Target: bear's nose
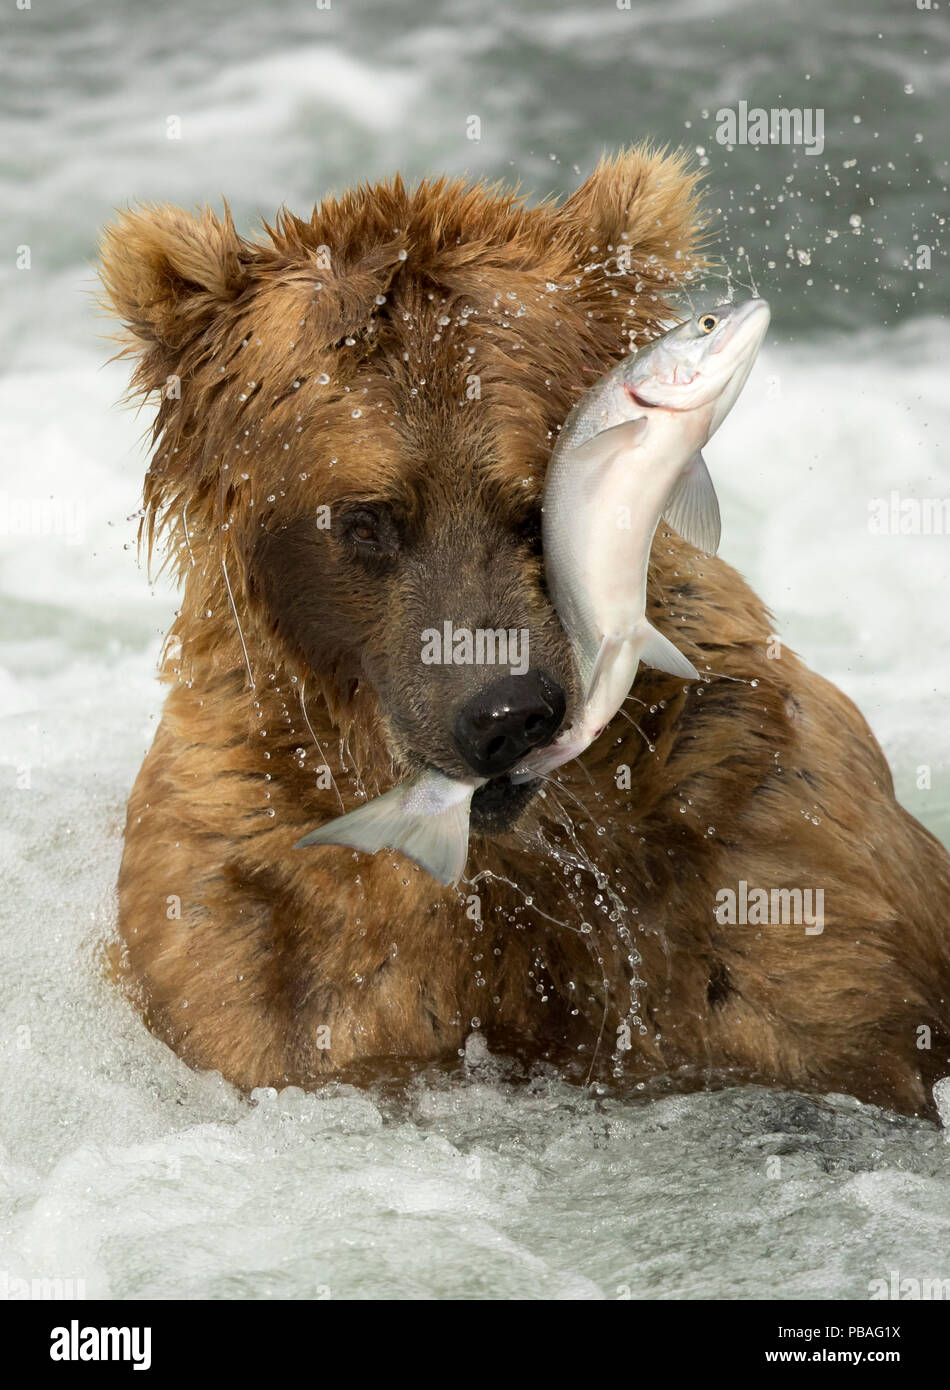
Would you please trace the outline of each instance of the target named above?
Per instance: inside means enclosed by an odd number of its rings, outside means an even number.
[[[514,767],[531,749],[548,743],[558,731],[565,714],[566,696],[561,686],[543,670],[537,670],[506,677],[484,688],[461,709],[455,724],[455,735],[458,746],[467,763],[479,775],[489,777],[498,775]]]

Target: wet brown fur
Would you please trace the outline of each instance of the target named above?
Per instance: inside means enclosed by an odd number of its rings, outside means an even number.
[[[692,179],[680,160],[639,149],[605,162],[565,203],[530,207],[506,190],[439,180],[408,190],[397,180],[325,201],[306,222],[285,213],[255,242],[239,237],[230,218],[150,206],[125,213],[103,236],[102,273],[112,311],[125,323],[137,390],[160,398],[145,490],[144,541],[164,547],[184,586],[162,670],[170,688],[161,725],[131,794],[119,891],[122,971],[151,1028],[192,1065],[216,1069],[241,1086],[313,1085],[329,1074],[455,1056],[477,1017],[489,1043],[587,1071],[692,1086],[739,1080],[845,1092],[904,1111],[930,1112],[930,1086],[948,1065],[950,861],[943,847],[896,804],[886,760],[854,705],[790,653],[767,659],[771,619],[739,574],[659,528],[650,569],[650,617],[710,678],[698,686],[641,667],[627,710],[643,732],[619,715],[593,748],[529,805],[514,830],[472,837],[466,884],[449,891],[394,852],[368,857],[338,847],[294,851],[299,836],[429,762],[461,772],[449,714],[484,672],[419,666],[418,629],[430,620],[530,628],[532,652],[578,698],[567,643],[546,598],[536,536],[540,491],[554,434],[580,392],[626,349],[657,332],[673,288],[696,266],[697,212]],[[825,931],[718,924],[715,894],[743,879],[753,886],[824,889]],[[345,553],[336,522],[368,499],[392,506],[412,557],[359,567]],[[313,527],[319,505],[335,518],[329,534]],[[627,764],[632,790],[617,790],[617,766]],[[321,788],[316,769],[327,762],[335,783]]]

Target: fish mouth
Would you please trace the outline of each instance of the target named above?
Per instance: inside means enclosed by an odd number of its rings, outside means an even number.
[[[641,408],[652,409],[656,408],[654,403],[644,397],[630,385],[625,385],[624,389],[627,395],[632,402]]]
[[[765,336],[770,320],[770,309],[767,301],[760,298],[754,298],[735,306],[731,306],[731,312],[725,326],[726,330],[719,341],[710,351],[710,356],[715,356],[735,341],[737,334],[751,325],[753,331],[749,336],[749,350],[757,350]]]
[[[533,778],[517,783],[513,783],[508,773],[491,779],[476,789],[471,802],[471,829],[484,835],[510,830],[542,785],[541,778]]]

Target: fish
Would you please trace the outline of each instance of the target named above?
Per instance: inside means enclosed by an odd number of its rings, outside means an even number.
[[[570,639],[585,693],[579,718],[547,747],[509,774],[515,782],[549,772],[583,752],[598,737],[627,697],[640,662],[687,679],[698,679],[696,668],[646,618],[647,574],[652,541],[661,517],[697,548],[714,555],[722,532],[718,500],[701,451],[725,418],[743,388],[769,325],[768,303],[757,298],[734,305],[717,305],[682,323],[606,374],[580,401],[566,421],[547,469],[542,512],[542,545],[551,600]]]
[[[766,301],[756,298],[737,305],[716,305],[683,322],[619,363],[583,395],[565,422],[548,465],[542,507],[542,547],[551,602],[570,641],[585,692],[577,719],[544,749],[536,750],[508,774],[515,783],[543,775],[579,755],[597,738],[624,702],[641,661],[687,679],[699,678],[694,665],[646,619],[646,582],[652,538],[662,517],[697,549],[716,553],[722,526],[714,488],[701,451],[738,399],[766,333],[770,315]],[[429,768],[414,779],[306,834],[294,848],[334,843],[373,854],[387,847],[406,854],[446,887],[457,883],[466,868],[471,798],[487,777],[455,778]]]
[[[490,779],[478,777],[456,779],[434,769],[428,769],[412,781],[403,783],[309,833],[299,840],[294,848],[332,844],[372,853],[388,848],[397,850],[413,860],[445,886],[452,886],[462,877],[467,857],[471,800],[475,791]]]

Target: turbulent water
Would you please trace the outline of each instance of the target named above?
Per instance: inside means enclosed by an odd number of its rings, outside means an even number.
[[[568,191],[602,151],[647,135],[691,149],[704,168],[719,248],[739,287],[755,283],[775,307],[770,341],[739,405],[707,453],[723,501],[723,556],[748,575],[775,612],[777,633],[859,702],[889,756],[901,800],[935,833],[950,841],[950,730],[946,716],[948,536],[873,534],[868,509],[875,498],[950,496],[943,255],[950,42],[944,13],[885,3],[639,3],[435,3],[270,6],[246,1],[49,3],[4,14],[0,202],[3,230],[0,409],[0,971],[0,1296],[14,1277],[82,1280],[89,1297],[866,1297],[870,1279],[950,1277],[950,1149],[940,1128],[883,1114],[842,1097],[808,1099],[759,1089],[658,1099],[586,1094],[548,1075],[518,1084],[473,1039],[460,1074],[426,1073],[394,1088],[242,1098],[215,1077],[193,1074],[151,1036],[101,977],[101,948],[113,929],[124,802],[160,712],[153,664],[175,598],[136,567],[133,522],[144,463],[141,419],[113,405],[124,386],[88,297],[96,229],[130,198],[198,203],[227,196],[243,229],[283,201],[303,212],[326,191],[396,170],[512,177],[535,193]],[[737,103],[824,109],[824,151],[719,144],[715,113]],[[24,535],[12,520],[23,502],[41,519]],[[15,269],[12,248],[26,246],[32,268]],[[471,115],[481,118],[481,141],[466,138]],[[183,138],[165,138],[176,115]]]

